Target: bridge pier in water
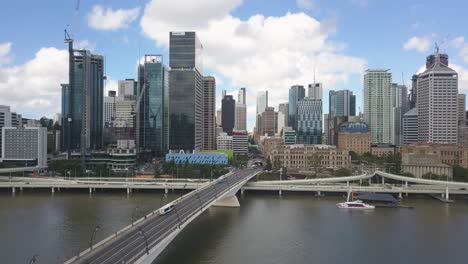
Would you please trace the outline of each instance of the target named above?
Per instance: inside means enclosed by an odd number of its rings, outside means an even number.
[[[51,189],[51,193],[54,194],[55,192],[55,190],[53,186]]]
[[[15,194],[15,187],[12,187],[12,194]]]

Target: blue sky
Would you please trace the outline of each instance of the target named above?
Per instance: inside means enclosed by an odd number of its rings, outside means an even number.
[[[139,57],[146,53],[163,55],[168,64],[167,45],[169,30],[197,30],[204,47],[204,75],[213,74],[217,79],[218,108],[222,88],[234,93],[244,85],[248,92],[248,128],[253,129],[256,92],[267,89],[270,94],[270,107],[287,100],[288,87],[295,84],[307,85],[313,81],[314,67],[317,73],[316,80],[324,83],[324,112],[328,112],[327,92],[331,89],[350,89],[357,94],[358,106],[362,106],[362,74],[366,68],[391,68],[394,82],[409,84],[410,77],[424,65],[425,56],[433,51],[434,41],[440,43],[441,49],[449,54],[451,64],[459,73],[459,91],[465,93],[468,88],[468,24],[466,20],[467,3],[461,0],[441,1],[311,0],[203,0],[191,1],[187,0],[81,1],[78,15],[74,10],[76,1],[32,1],[20,0],[5,2],[2,7],[0,46],[0,104],[11,105],[13,109],[27,117],[38,118],[44,115],[51,116],[60,110],[60,83],[67,81],[67,56],[63,39],[63,30],[69,25],[78,44],[106,57],[106,73],[109,77],[107,84],[108,89],[115,89],[117,80],[136,77],[135,67]]]

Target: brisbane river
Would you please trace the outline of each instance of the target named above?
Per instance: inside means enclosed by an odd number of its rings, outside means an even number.
[[[456,203],[448,204],[423,196],[406,198],[402,203],[414,206],[414,209],[376,209],[372,211],[350,211],[336,208],[335,204],[344,199],[338,196],[316,197],[311,194],[297,194],[283,193],[282,198],[273,193],[245,192],[240,199],[241,208],[211,208],[197,218],[176,238],[155,262],[173,264],[209,264],[213,263],[230,264],[248,263],[259,264],[350,263],[438,263],[468,263],[468,200],[461,197],[455,197]],[[123,192],[99,191],[91,195],[82,191],[67,191],[57,192],[53,195],[44,191],[30,191],[18,192],[14,195],[4,190],[0,194],[0,263],[5,264],[29,263],[32,257],[37,254],[36,263],[61,263],[89,246],[91,235],[96,225],[101,226],[96,235],[96,241],[103,239],[131,222],[132,214],[140,216],[158,208],[161,202],[178,198],[182,193],[170,193],[166,200],[162,200],[162,192],[135,192],[129,195]]]

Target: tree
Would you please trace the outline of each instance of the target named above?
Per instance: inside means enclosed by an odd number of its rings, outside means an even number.
[[[334,176],[340,177],[349,176],[351,175],[351,171],[349,169],[343,168],[341,168],[339,169],[334,172]]]
[[[354,161],[360,161],[360,157],[358,153],[357,155],[357,153],[353,151],[349,151],[349,155],[351,156],[351,160]]]
[[[308,159],[309,167],[315,168],[314,169],[316,174],[318,173],[319,169],[321,166],[321,162],[323,158],[319,153],[314,153],[311,155],[309,155]]]
[[[408,177],[415,177],[412,173],[406,172],[402,172],[404,173],[400,173],[400,175]]]
[[[267,170],[271,170],[272,168],[272,164],[269,156],[266,161],[266,164],[265,169]]]
[[[458,165],[454,165],[456,166],[453,166],[453,177],[454,181],[460,181],[467,182],[468,180],[468,169],[462,167]]]

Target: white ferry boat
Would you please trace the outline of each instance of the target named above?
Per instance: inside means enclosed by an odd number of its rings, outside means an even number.
[[[365,203],[359,200],[355,200],[357,201],[350,201],[336,204],[338,208],[347,209],[365,209],[363,210],[370,209],[374,209],[375,207],[375,206],[368,204]]]

